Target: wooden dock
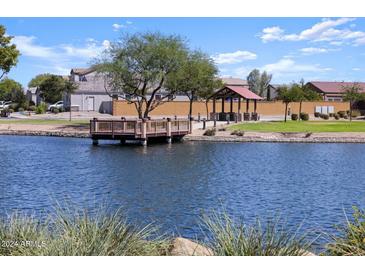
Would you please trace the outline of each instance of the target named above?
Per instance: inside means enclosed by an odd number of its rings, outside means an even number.
[[[137,141],[146,146],[149,139],[165,139],[168,143],[172,143],[172,139],[180,139],[187,134],[191,133],[192,127],[192,121],[185,119],[169,119],[171,118],[154,120],[144,119],[128,120],[124,119],[118,120],[107,120],[94,118],[93,120],[90,120],[90,134],[94,145],[97,145],[99,140],[120,140],[121,144],[126,142],[124,141],[131,140]]]

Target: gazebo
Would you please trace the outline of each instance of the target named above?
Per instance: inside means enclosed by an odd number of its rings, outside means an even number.
[[[226,86],[216,92],[209,98],[213,100],[213,110],[210,114],[210,120],[227,121],[240,121],[259,120],[259,116],[256,111],[257,109],[257,100],[263,100],[263,98],[254,93],[247,88],[240,86]],[[246,99],[246,111],[243,113],[241,113],[241,99]],[[216,104],[218,99],[221,99],[221,111],[217,112]],[[226,100],[229,100],[230,104],[229,112],[225,112],[225,104]],[[233,102],[238,100],[238,104],[237,111],[234,111]],[[250,100],[254,102],[253,112],[250,114]]]

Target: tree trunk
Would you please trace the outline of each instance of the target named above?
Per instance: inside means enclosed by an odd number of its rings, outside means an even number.
[[[209,120],[209,113],[208,104],[208,100],[205,101],[206,110],[207,120]]]
[[[285,116],[284,121],[285,123],[287,120],[287,113],[288,103],[285,103],[285,115],[284,118]]]
[[[302,101],[300,101],[299,108],[298,121],[302,120],[301,119],[302,105]]]
[[[350,115],[349,113],[350,117],[349,116],[350,119],[350,123],[352,120],[352,105],[353,105],[351,101],[350,102]]]
[[[189,118],[193,117],[192,116],[193,101],[193,96],[190,100],[189,107]]]

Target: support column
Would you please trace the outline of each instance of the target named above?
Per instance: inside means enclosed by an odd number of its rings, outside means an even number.
[[[241,97],[239,97],[238,100],[238,114],[242,113],[241,112]]]
[[[225,99],[223,96],[222,101],[222,111],[220,112],[224,113],[225,111]]]
[[[144,146],[148,145],[147,144],[147,124],[145,119],[142,119],[141,128],[141,144]]]
[[[257,100],[254,100],[254,113],[256,113],[257,107]]]
[[[169,118],[167,118],[166,128],[167,134],[167,143],[172,143],[172,128],[171,119]]]
[[[230,97],[230,111],[232,114],[233,110],[233,97]]]
[[[246,111],[248,114],[249,110],[249,99],[246,99]]]

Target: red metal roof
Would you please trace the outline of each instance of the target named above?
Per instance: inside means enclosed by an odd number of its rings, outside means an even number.
[[[263,100],[263,98],[254,93],[247,88],[240,86],[227,86],[224,88],[227,88],[238,94],[244,98],[247,99],[259,100]]]
[[[344,93],[344,91],[342,89],[343,86],[350,86],[354,84],[353,82],[330,82],[318,81],[314,81],[312,82],[308,82],[320,90],[325,93]],[[360,82],[358,83],[362,90],[361,92],[365,92],[365,84],[364,82]]]

